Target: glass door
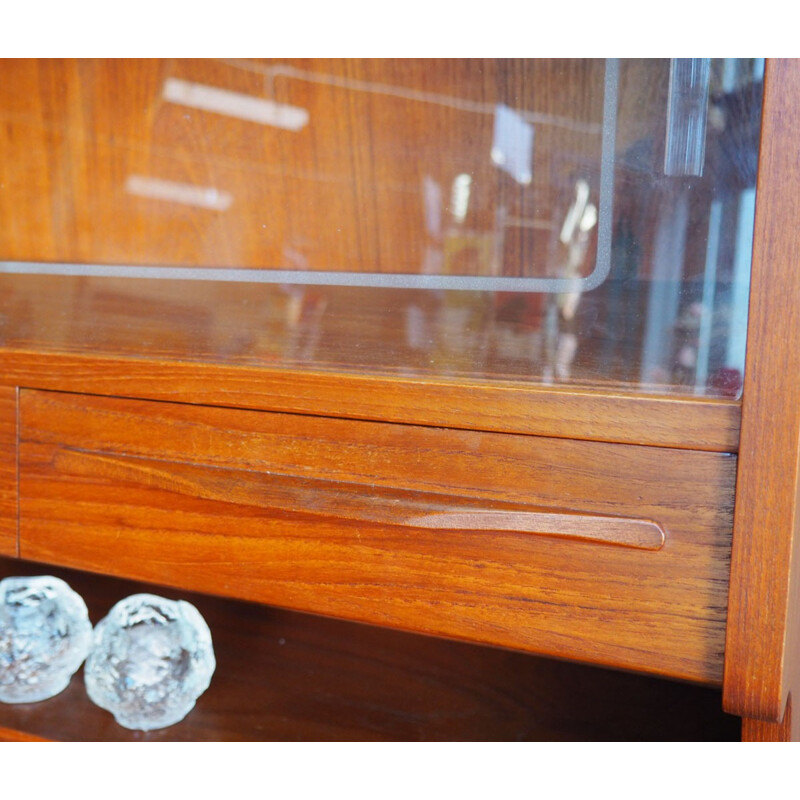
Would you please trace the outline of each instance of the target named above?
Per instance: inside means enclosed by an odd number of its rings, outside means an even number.
[[[143,341],[136,323],[141,315],[158,321],[184,359],[220,352],[228,362],[428,379],[475,380],[707,397],[738,397],[742,383],[763,72],[760,59],[566,60],[229,60],[7,61],[0,65],[0,255],[2,272],[26,275],[4,291],[5,345],[17,345],[39,325],[63,326],[65,338],[91,340],[99,351],[133,345],[152,353],[165,345]],[[57,320],[42,298],[41,275],[60,275],[59,302],[68,296],[72,312]],[[119,322],[100,336],[94,323],[103,313]]]

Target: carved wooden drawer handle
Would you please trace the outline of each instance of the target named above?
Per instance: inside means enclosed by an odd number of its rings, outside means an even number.
[[[315,479],[150,459],[65,448],[55,454],[55,465],[58,470],[71,475],[132,483],[200,498],[278,511],[397,526],[455,531],[508,532],[566,538],[648,550],[659,550],[665,542],[665,533],[657,523],[644,519],[540,508],[530,505],[330,480]]]
[[[657,551],[664,545],[665,537],[663,529],[655,522],[634,518],[618,517],[562,511],[487,509],[473,509],[469,510],[444,511],[408,519],[405,523],[427,528],[468,530],[511,531],[594,541]]]

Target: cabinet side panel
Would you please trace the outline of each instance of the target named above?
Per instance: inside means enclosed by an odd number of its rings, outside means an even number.
[[[14,556],[18,555],[17,530],[17,389],[12,387],[0,387],[0,554]]]
[[[798,528],[798,458],[800,454],[800,355],[797,343],[800,338],[800,279],[797,220],[800,215],[800,164],[797,153],[797,133],[800,122],[800,60],[771,61],[767,70],[755,231],[748,338],[732,556],[724,693],[725,709],[741,716],[780,722],[792,683],[800,680],[798,652],[800,558],[794,545]]]

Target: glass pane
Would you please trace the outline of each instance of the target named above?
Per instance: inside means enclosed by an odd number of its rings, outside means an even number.
[[[763,65],[758,59],[608,60],[285,60],[5,61],[0,82],[0,256],[5,271],[153,277],[149,280],[64,282],[60,295],[74,296],[72,335],[96,336],[91,325],[111,295],[130,323],[104,340],[108,347],[135,328],[134,317],[161,314],[184,358],[201,358],[224,329],[224,360],[425,376],[507,380],[736,397],[742,381]],[[3,314],[37,314],[40,281],[18,281]]]

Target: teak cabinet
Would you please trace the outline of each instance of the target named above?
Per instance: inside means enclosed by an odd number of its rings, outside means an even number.
[[[687,59],[661,63],[507,62],[103,62],[8,63],[0,118],[4,119],[0,304],[0,551],[3,574],[61,569],[99,614],[138,581],[198,597],[222,649],[216,683],[187,722],[149,738],[568,738],[729,736],[741,719],[744,739],[798,738],[790,697],[799,677],[795,535],[800,435],[800,273],[795,265],[800,64],[767,60],[762,82],[757,61]],[[116,738],[124,733],[81,698],[78,680],[48,706],[0,708],[0,738]],[[339,704],[326,710],[298,682],[312,670]],[[709,129],[701,145],[681,137],[681,114],[697,113]],[[663,143],[639,120],[646,110],[667,133]],[[244,653],[276,668],[260,682]],[[477,118],[445,150],[461,114]],[[747,215],[755,195],[751,270]],[[358,708],[384,709],[373,728]],[[742,384],[743,331],[748,283],[750,294]],[[677,237],[685,276],[674,279]],[[533,85],[552,91],[526,106]]]

